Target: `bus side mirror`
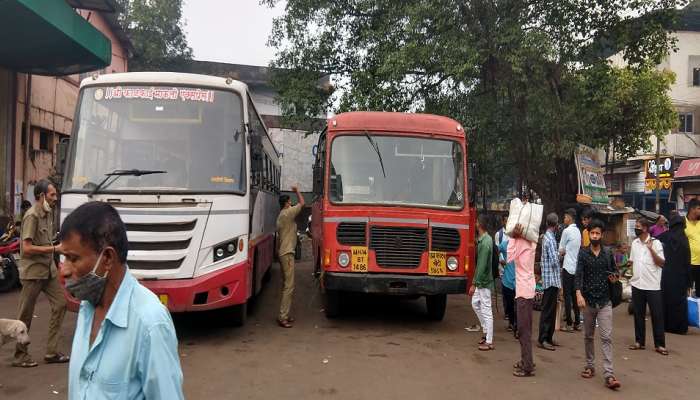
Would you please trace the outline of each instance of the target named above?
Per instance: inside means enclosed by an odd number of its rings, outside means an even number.
[[[332,200],[341,201],[343,200],[343,196],[342,179],[341,175],[331,175],[330,180],[330,197]]]
[[[476,192],[476,181],[475,177],[477,169],[476,163],[470,162],[468,168],[468,189],[469,203],[471,207],[475,204]]]
[[[319,166],[314,164],[313,169],[313,193],[316,195],[321,195],[323,191],[323,169]]]
[[[57,158],[55,167],[57,174],[63,176],[65,172],[68,154],[70,143],[70,138],[62,138],[59,142],[57,146]]]

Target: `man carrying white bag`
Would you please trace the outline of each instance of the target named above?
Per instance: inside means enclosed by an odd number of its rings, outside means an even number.
[[[522,236],[529,241],[536,243],[538,242],[543,213],[543,205],[527,202],[523,203],[519,198],[514,198],[510,203],[509,217],[506,226],[506,234],[512,237],[513,232],[518,224],[522,227],[523,231]]]

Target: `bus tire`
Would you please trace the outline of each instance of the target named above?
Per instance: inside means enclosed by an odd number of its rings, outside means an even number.
[[[239,327],[244,326],[247,318],[247,302],[242,304],[236,305],[231,307],[229,312],[229,316],[228,318],[232,326]]]
[[[323,296],[324,302],[324,311],[326,318],[331,319],[335,318],[340,316],[341,310],[341,295],[339,291],[331,290],[326,290]]]
[[[426,296],[427,316],[428,314],[429,319],[436,321],[442,321],[444,317],[446,309],[447,297],[446,293],[439,295],[430,295]]]

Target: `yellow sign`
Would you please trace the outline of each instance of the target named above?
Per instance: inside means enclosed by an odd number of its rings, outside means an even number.
[[[368,248],[361,246],[352,246],[351,249],[351,270],[354,272],[368,272]]]
[[[168,305],[168,299],[169,301],[168,295],[158,295],[159,299],[163,305],[167,307]]]
[[[659,181],[659,186],[661,190],[670,190],[672,183],[673,179],[671,178],[660,178]],[[656,179],[645,179],[645,191],[647,192],[656,190]]]
[[[431,251],[429,263],[428,274],[434,276],[442,276],[446,275],[446,259],[447,257],[445,252],[439,252]]]

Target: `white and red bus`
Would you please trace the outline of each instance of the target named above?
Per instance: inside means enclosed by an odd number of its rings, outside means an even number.
[[[61,207],[61,220],[80,204],[90,201],[108,202],[117,209],[126,225],[129,241],[128,268],[142,283],[151,289],[172,312],[187,312],[230,307],[232,324],[245,323],[247,302],[259,292],[272,263],[280,181],[279,156],[251,99],[246,85],[238,81],[218,77],[178,73],[138,72],[97,76],[82,81],[72,136],[66,158]]]
[[[345,292],[380,293],[415,297],[425,295],[429,317],[441,321],[445,312],[447,295],[465,293],[474,268],[475,211],[468,200],[473,181],[468,179],[466,135],[461,125],[452,119],[434,115],[379,112],[352,112],[340,114],[328,120],[328,125],[320,135],[314,170],[314,200],[312,208],[312,234],[316,268],[320,273],[327,317],[334,317],[340,312],[341,296]]]

